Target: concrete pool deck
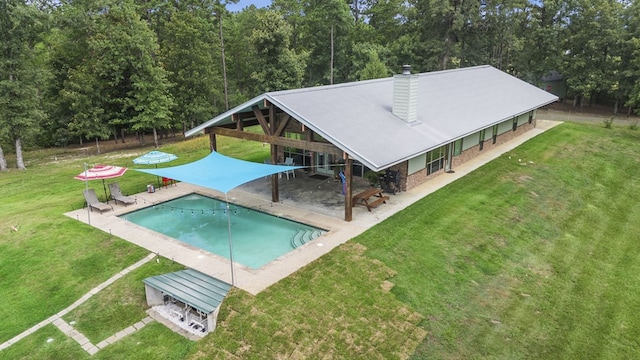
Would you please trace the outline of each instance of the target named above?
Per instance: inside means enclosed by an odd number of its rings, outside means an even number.
[[[336,188],[328,193],[333,200],[340,199],[340,183],[334,184],[332,178],[321,182],[309,182],[308,176],[301,174],[289,180],[281,179],[281,185],[301,187],[306,196],[303,202],[280,193],[283,200],[279,203],[271,203],[270,191],[257,193],[253,190],[258,187],[264,188],[269,186],[269,179],[259,179],[230,191],[227,195],[230,202],[329,230],[326,234],[293,250],[259,269],[252,269],[233,262],[234,286],[255,295],[342,244],[433,192],[473,171],[483,165],[560,123],[538,119],[536,128],[518,137],[484,152],[467,162],[455,168],[455,173],[442,174],[411,190],[391,195],[388,201],[370,212],[364,207],[358,206],[353,208],[353,222],[344,222],[344,207],[324,206],[323,202],[328,194],[320,188],[324,185]],[[114,210],[102,213],[89,211],[85,208],[69,212],[65,215],[114,235],[164,257],[232,284],[231,265],[229,260],[129,222],[117,216],[192,193],[198,193],[224,200],[225,196],[221,192],[184,183],[179,184],[159,189],[153,193],[146,192],[133,195],[138,203],[127,206],[111,204]]]

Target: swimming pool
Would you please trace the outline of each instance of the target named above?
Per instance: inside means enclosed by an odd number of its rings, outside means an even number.
[[[188,244],[229,259],[229,234],[225,202],[198,194],[191,194],[119,216],[121,218]],[[231,233],[234,261],[250,268],[257,269],[307,242],[312,241],[327,231],[315,227],[230,203],[229,213],[231,222]]]

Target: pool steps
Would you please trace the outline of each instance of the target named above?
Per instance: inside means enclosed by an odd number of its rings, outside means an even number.
[[[325,233],[325,231],[319,230],[307,230],[299,229],[294,236],[293,235],[290,242],[293,249],[303,245],[308,242],[313,240]]]

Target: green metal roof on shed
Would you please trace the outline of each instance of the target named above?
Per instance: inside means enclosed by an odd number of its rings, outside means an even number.
[[[198,310],[208,314],[213,312],[221,303],[231,288],[230,284],[204,274],[192,269],[189,269],[147,278],[143,280],[144,283]]]

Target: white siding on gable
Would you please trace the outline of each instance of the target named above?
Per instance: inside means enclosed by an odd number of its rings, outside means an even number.
[[[509,120],[503,122],[499,124],[498,125],[498,130],[497,135],[499,135],[509,131],[512,131],[513,123],[513,119],[509,119]]]
[[[479,144],[479,132],[475,133],[467,136],[463,138],[462,145],[462,149],[463,151],[468,149]]]
[[[409,175],[417,172],[426,168],[426,159],[427,155],[426,154],[422,154],[408,160],[408,173]]]

